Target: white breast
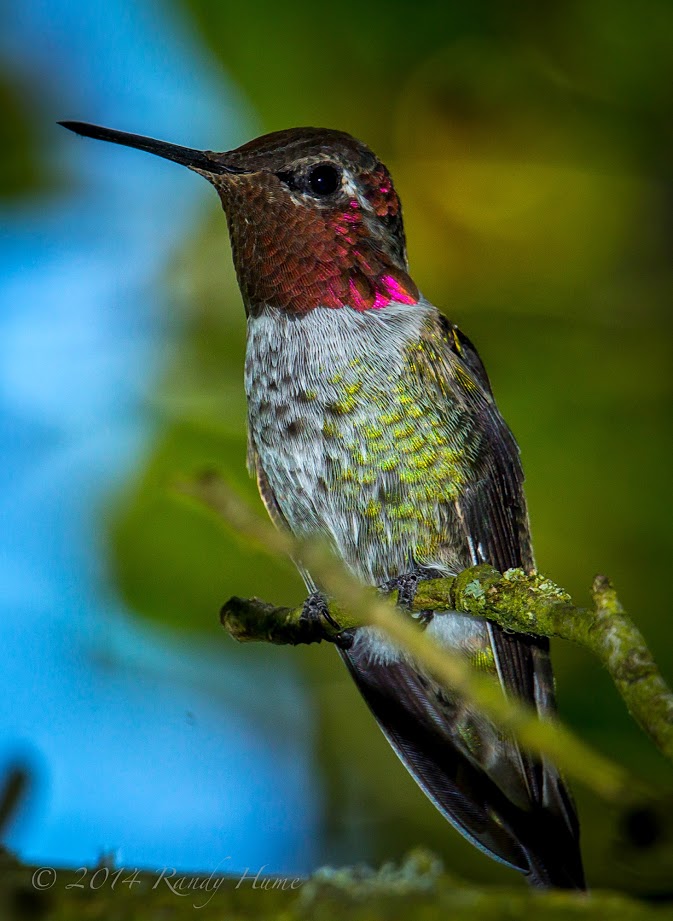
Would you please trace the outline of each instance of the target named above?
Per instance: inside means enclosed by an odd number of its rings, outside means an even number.
[[[344,560],[363,577],[376,582],[383,573],[404,567],[409,548],[386,548],[386,542],[367,540],[362,512],[369,495],[374,496],[380,485],[349,482],[347,471],[366,461],[362,429],[373,409],[383,413],[403,367],[405,351],[410,343],[418,339],[433,307],[422,302],[418,305],[391,304],[384,309],[360,313],[348,308],[336,309],[319,308],[297,317],[276,309],[267,309],[249,319],[245,375],[250,441],[289,528],[302,537],[316,532],[329,537]],[[334,411],[341,405],[345,412]]]

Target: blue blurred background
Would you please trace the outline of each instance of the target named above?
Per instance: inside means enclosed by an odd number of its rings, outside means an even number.
[[[81,865],[111,851],[126,865],[237,869],[264,863],[288,870],[307,870],[315,854],[317,785],[311,781],[311,712],[291,669],[261,674],[256,663],[223,662],[212,644],[185,639],[135,618],[121,600],[111,576],[101,512],[138,464],[158,428],[151,391],[172,343],[171,321],[165,317],[155,284],[185,233],[196,225],[207,189],[176,170],[158,169],[140,157],[115,162],[110,150],[74,143],[52,124],[51,105],[63,115],[87,112],[107,123],[151,124],[159,134],[218,138],[227,147],[246,122],[243,107],[223,75],[203,56],[175,11],[124,0],[91,6],[66,0],[58,4],[26,3],[7,10],[0,34],[5,67],[37,100],[23,102],[46,146],[37,152],[40,165],[57,184],[28,200],[7,201],[2,212],[0,373],[3,456],[1,592],[0,763],[26,762],[34,777],[34,794],[8,843],[29,861]],[[290,735],[284,726],[299,708],[308,713],[301,734]],[[262,685],[276,705],[272,716],[254,699]]]
[[[330,649],[237,648],[219,629],[217,608],[232,593],[297,604],[304,590],[292,567],[270,562],[176,499],[170,488],[176,477],[214,465],[256,502],[245,468],[245,410],[242,385],[245,327],[221,211],[213,191],[190,172],[140,153],[76,138],[54,125],[57,119],[81,119],[203,148],[227,149],[267,130],[308,123],[343,128],[369,142],[390,166],[403,199],[412,272],[423,291],[477,342],[500,404],[522,447],[538,566],[584,602],[595,571],[610,573],[670,678],[673,674],[670,609],[672,405],[673,8],[664,0],[644,0],[637,10],[625,0],[506,5],[415,4],[343,1],[341,5],[241,3],[30,0],[0,9],[0,425],[3,447],[0,556],[0,772],[18,763],[30,773],[29,793],[7,834],[7,844],[28,861],[78,866],[111,852],[119,865],[233,870],[261,866],[280,872],[305,872],[322,862],[380,861],[426,843],[467,879],[516,883],[514,875],[486,860],[448,828],[397,763]],[[609,680],[586,653],[559,643],[554,650],[562,717],[585,739],[663,790],[670,787],[670,769],[629,719]],[[619,810],[577,788],[589,881],[635,891],[658,892],[670,883],[673,829],[645,850],[628,839]]]

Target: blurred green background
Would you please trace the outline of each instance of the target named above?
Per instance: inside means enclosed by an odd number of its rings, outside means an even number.
[[[421,290],[474,340],[489,372],[498,402],[522,449],[538,567],[584,603],[595,572],[610,574],[668,678],[673,679],[673,638],[669,581],[673,556],[672,489],[673,4],[660,0],[583,0],[520,5],[434,2],[240,3],[185,0],[174,7],[191,38],[234,86],[255,134],[296,125],[330,126],[351,132],[373,147],[390,168],[402,199],[412,273]],[[225,221],[215,194],[197,224],[192,224],[156,281],[165,312],[178,319],[175,346],[156,379],[152,404],[158,423],[150,451],[108,503],[105,522],[116,585],[134,611],[186,635],[209,635],[223,661],[302,670],[304,692],[316,714],[315,746],[323,791],[320,859],[338,863],[391,858],[420,843],[435,849],[455,872],[471,879],[517,883],[514,875],[487,860],[449,828],[412,782],[376,728],[332,648],[287,649],[239,648],[222,636],[216,612],[231,594],[297,604],[305,592],[292,567],[269,562],[170,494],[174,477],[214,465],[260,507],[245,470],[245,408],[242,381],[246,323],[232,268]],[[562,718],[583,738],[651,783],[670,788],[670,769],[632,722],[607,677],[586,653],[557,642],[553,650]],[[669,825],[649,848],[636,847],[625,833],[619,810],[576,788],[589,883],[648,893],[671,889],[673,832]],[[38,132],[14,99],[11,73],[0,78],[3,141],[0,195],[31,196],[49,169]],[[260,681],[257,700],[273,719],[274,704]],[[166,139],[198,146],[199,137]],[[252,136],[241,128],[235,144]]]

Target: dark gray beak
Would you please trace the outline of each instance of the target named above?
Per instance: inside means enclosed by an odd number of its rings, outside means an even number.
[[[63,121],[57,123],[79,135],[110,142],[142,150],[191,168],[213,174],[242,173],[247,171],[225,164],[219,159],[226,155],[179,146],[144,136],[128,133],[77,121]]]

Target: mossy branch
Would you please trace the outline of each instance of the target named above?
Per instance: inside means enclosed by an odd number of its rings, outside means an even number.
[[[531,708],[504,695],[497,681],[474,670],[464,658],[434,643],[412,618],[403,617],[388,597],[363,586],[324,545],[314,541],[300,543],[254,514],[219,477],[211,475],[181,486],[179,490],[209,507],[235,532],[274,556],[285,555],[300,559],[331,599],[329,610],[338,627],[325,623],[320,638],[336,642],[343,631],[364,624],[377,626],[447,686],[461,694],[502,729],[513,734],[524,747],[550,758],[564,771],[608,799],[636,800],[647,792],[621,768],[588,747],[558,722],[541,721]],[[667,756],[673,757],[673,698],[658,673],[641,635],[623,612],[610,585],[602,578],[594,585],[595,611],[575,607],[567,594],[543,576],[512,570],[503,575],[488,566],[476,566],[456,576],[419,583],[413,610],[457,611],[492,620],[509,630],[548,636],[562,636],[587,646],[601,658],[615,680],[630,710]],[[239,641],[258,640],[280,644],[307,642],[301,608],[278,608],[261,601],[232,598],[221,611],[224,627]]]
[[[607,669],[632,716],[667,758],[673,761],[673,695],[658,669],[642,635],[625,612],[610,581],[605,576],[597,576],[592,586],[593,608],[576,607],[563,590],[538,573],[528,574],[517,568],[502,574],[486,564],[467,569],[458,575],[420,583],[410,611],[457,611],[490,620],[509,630],[541,636],[563,638],[589,649]],[[279,644],[301,643],[302,608],[275,607],[256,598],[244,599],[233,597],[222,607],[221,618],[223,626],[238,641],[264,641]],[[329,609],[340,630],[325,621],[322,639],[338,642],[340,632],[361,622],[331,604]]]

